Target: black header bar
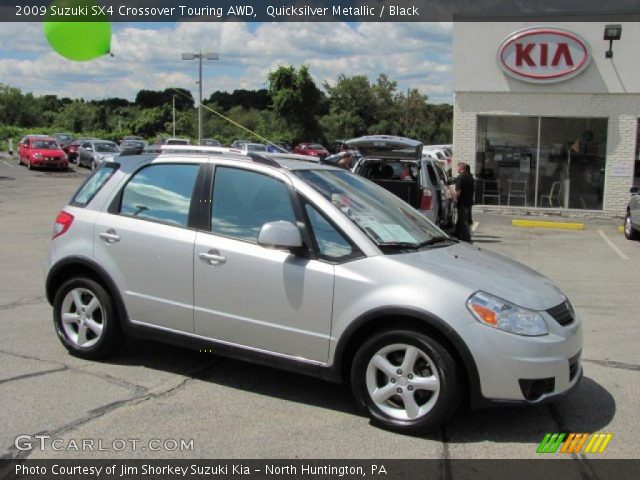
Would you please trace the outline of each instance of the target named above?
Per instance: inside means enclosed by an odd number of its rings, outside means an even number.
[[[552,0],[503,1],[495,0],[188,0],[0,0],[0,22],[75,21],[96,22],[107,20],[111,22],[167,22],[188,21],[211,22],[235,21],[242,22],[434,22],[459,20],[464,21],[510,21],[516,19],[529,20],[534,18],[552,21],[640,21],[640,2],[633,0]]]

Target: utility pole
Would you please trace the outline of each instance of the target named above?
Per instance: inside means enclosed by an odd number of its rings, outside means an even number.
[[[203,54],[201,50],[199,53],[182,53],[182,60],[190,60],[199,59],[199,78],[198,82],[199,88],[199,96],[198,119],[198,142],[201,146],[203,139],[202,116],[202,62],[203,58],[207,60],[219,60],[219,54],[214,52],[204,53]]]
[[[175,112],[175,94],[173,94],[172,97],[172,137],[175,138],[176,134]]]
[[[409,125],[409,96],[410,90],[408,86],[407,89],[406,103],[405,116],[405,135],[408,135]]]

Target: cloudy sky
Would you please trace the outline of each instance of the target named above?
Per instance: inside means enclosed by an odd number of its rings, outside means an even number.
[[[309,65],[311,73],[320,87],[325,81],[333,84],[339,74],[366,75],[373,80],[382,71],[398,83],[399,89],[417,88],[434,102],[452,102],[451,53],[452,25],[444,23],[268,23],[155,23],[113,24],[112,51],[114,55],[87,62],[72,62],[61,57],[49,47],[44,37],[41,24],[0,23],[0,82],[18,87],[27,92],[90,99],[110,97],[122,97],[133,100],[138,90],[145,89],[161,90],[170,87],[188,88],[196,95],[197,62],[180,61],[182,52],[209,50],[219,52],[221,60],[205,64],[203,85],[205,98],[217,90],[252,89],[264,87],[268,72],[280,65]]]

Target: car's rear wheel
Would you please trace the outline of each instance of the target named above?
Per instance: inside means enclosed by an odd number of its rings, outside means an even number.
[[[56,293],[54,300],[54,323],[58,336],[65,347],[72,354],[80,357],[92,359],[103,357],[113,353],[122,343],[123,337],[118,320],[114,302],[109,293],[99,284],[93,280],[82,277],[78,277],[69,280],[60,287]]]
[[[461,393],[456,363],[449,352],[438,342],[430,337],[418,332],[403,330],[380,332],[365,342],[355,356],[352,366],[351,376],[352,388],[357,401],[376,422],[389,429],[405,432],[422,432],[436,429],[454,413],[460,401]]]
[[[626,238],[630,240],[640,240],[640,232],[633,227],[631,214],[628,212],[625,218],[624,231]]]

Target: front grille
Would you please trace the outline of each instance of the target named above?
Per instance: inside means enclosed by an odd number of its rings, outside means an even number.
[[[574,321],[572,310],[569,306],[568,302],[566,301],[554,307],[545,311],[561,325],[566,326]]]

